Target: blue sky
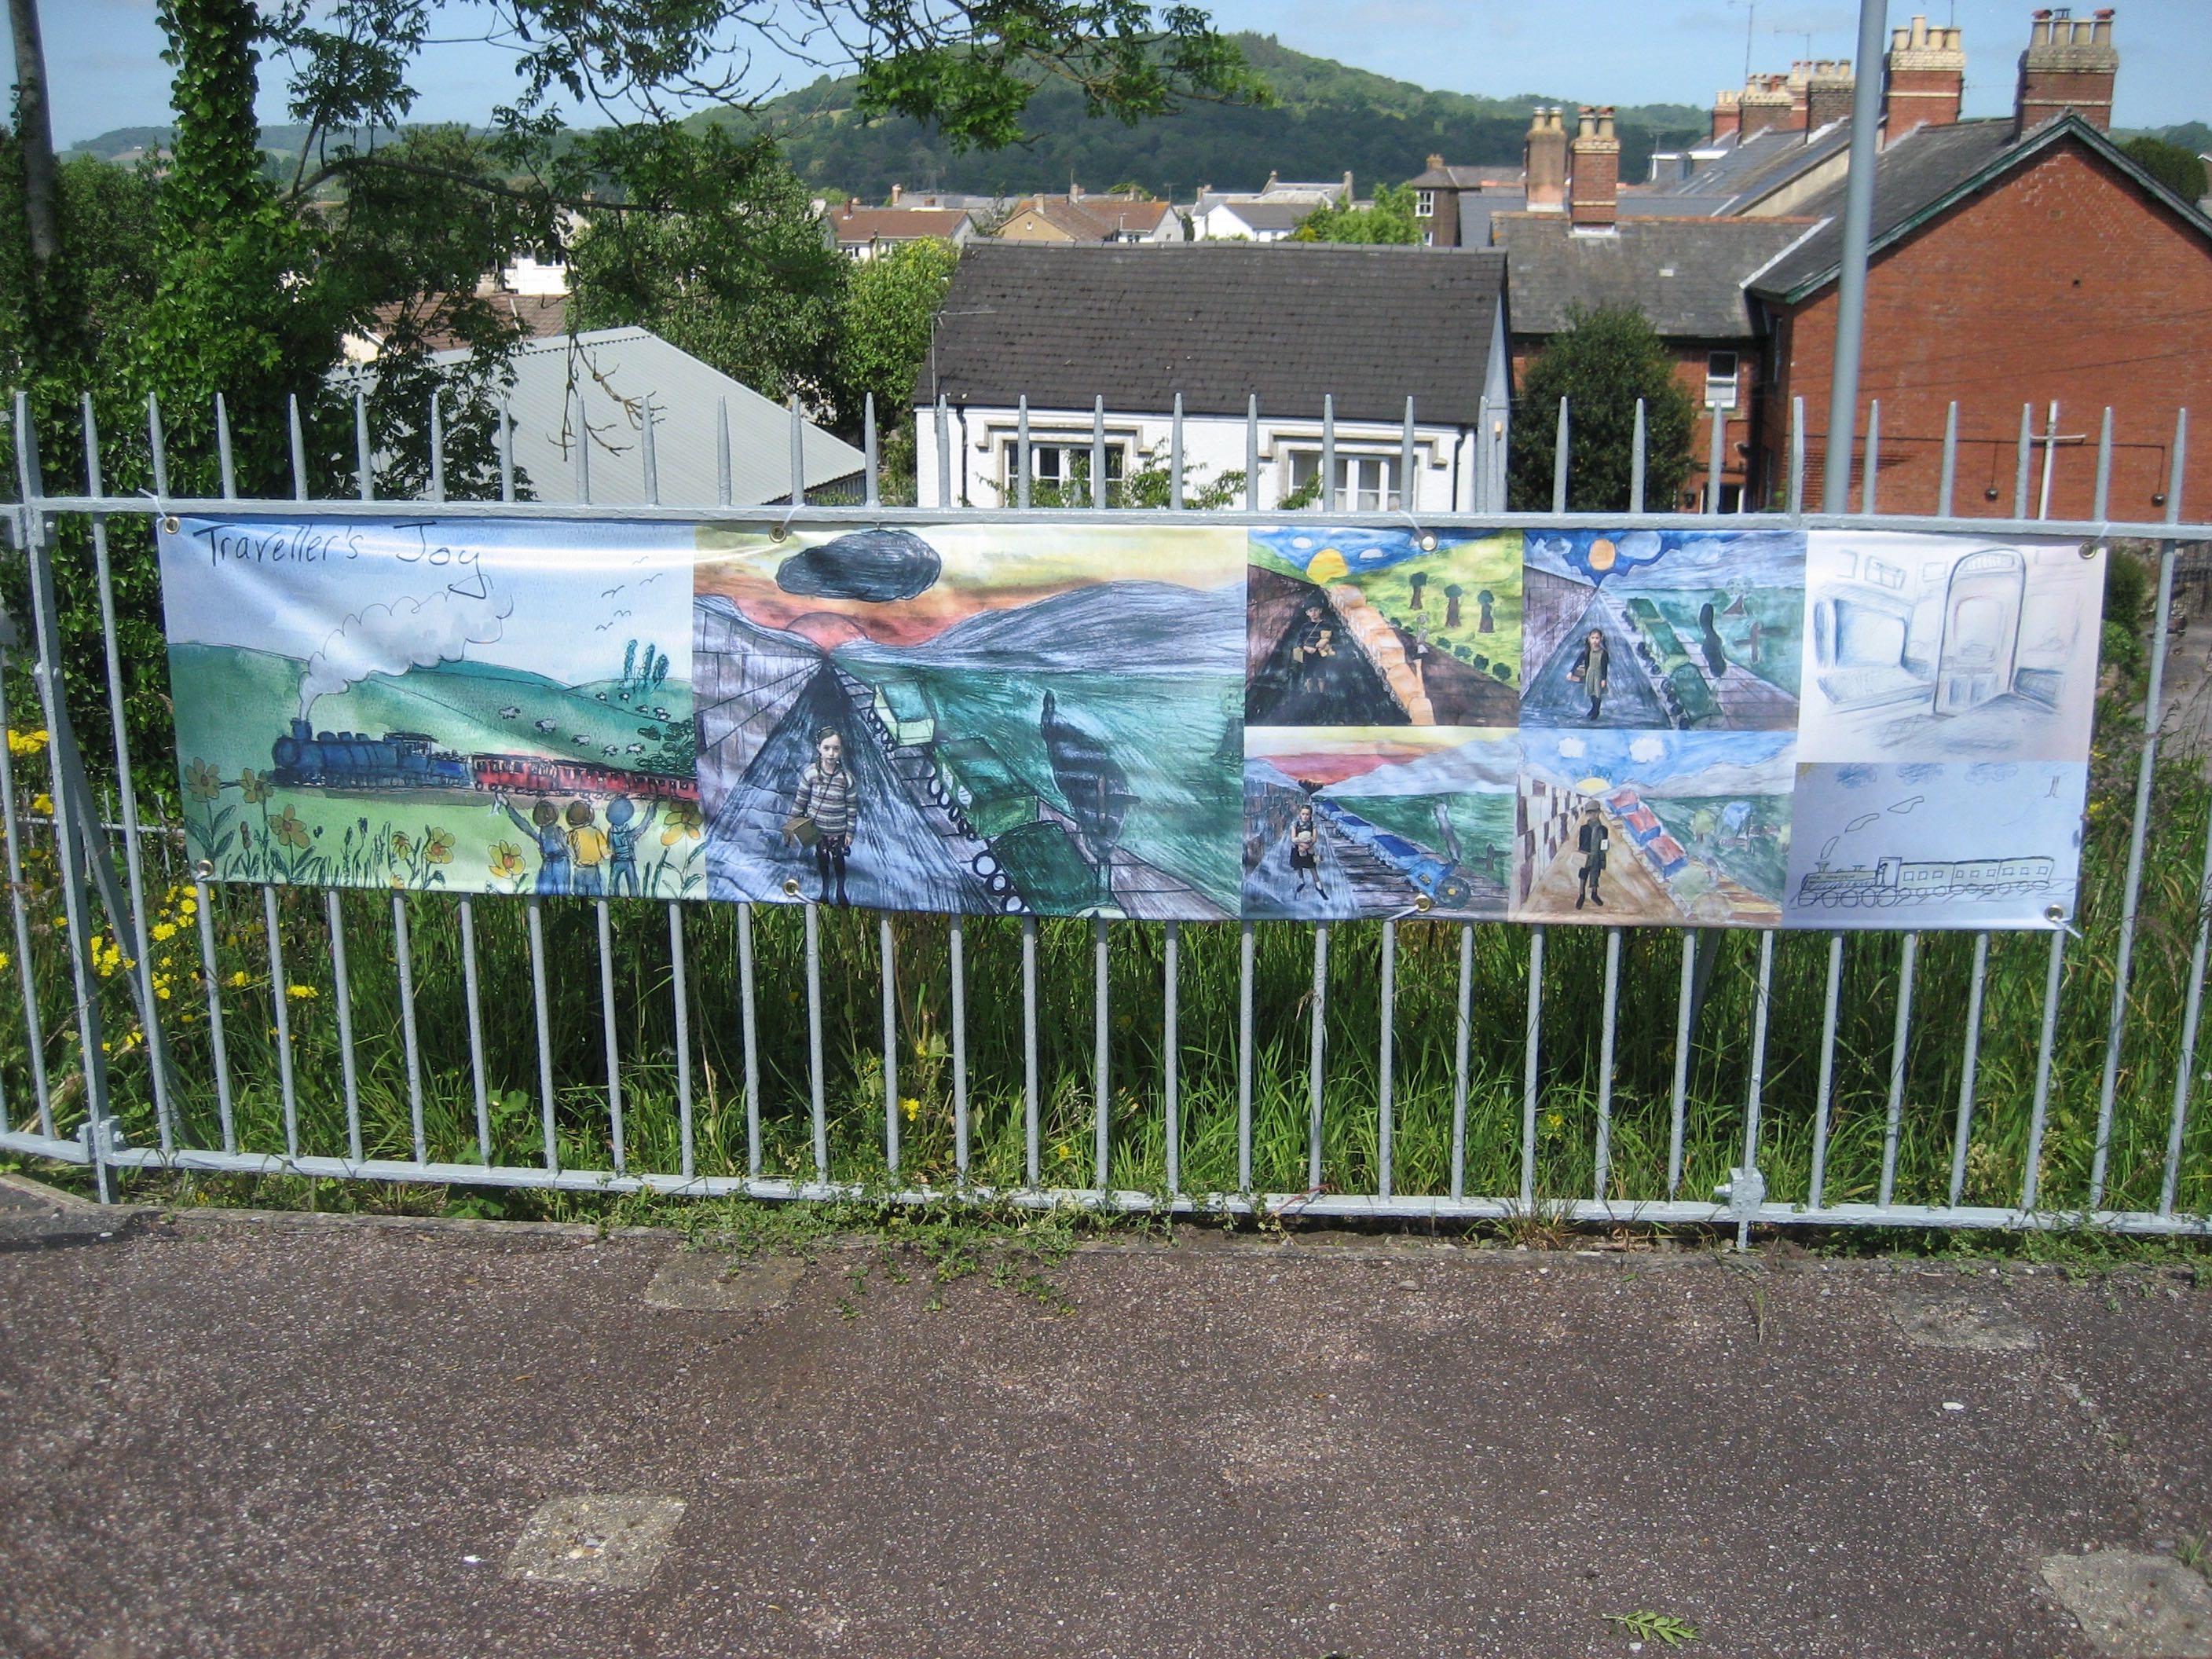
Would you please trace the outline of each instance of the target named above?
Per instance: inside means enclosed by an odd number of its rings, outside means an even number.
[[[1572,0],[1545,6],[1525,0],[1216,0],[1211,9],[1220,27],[1270,31],[1289,46],[1428,86],[1500,96],[1535,92],[1589,101],[1709,103],[1716,89],[1741,84],[1747,43],[1755,70],[1783,70],[1796,57],[1849,57],[1854,42],[1856,7],[1844,3],[1796,3],[1787,0]],[[168,81],[153,0],[41,0],[58,139],[64,145],[118,126],[167,121]],[[2204,0],[2138,0],[2119,7],[2115,34],[2123,56],[2115,121],[2126,127],[2212,118],[2202,70],[2212,58],[2212,6]],[[2000,113],[2010,107],[2017,56],[2026,40],[2031,5],[2025,0],[1899,0],[1890,6],[1890,22],[1902,27],[1916,9],[1966,30],[1968,115]],[[477,120],[514,88],[510,56],[479,44],[434,48],[416,77],[422,119]],[[816,68],[763,56],[762,82],[804,83]],[[471,8],[454,4],[439,30],[451,38],[468,34]],[[264,119],[283,119],[281,86],[264,84]],[[12,80],[12,55],[0,39],[0,66]]]

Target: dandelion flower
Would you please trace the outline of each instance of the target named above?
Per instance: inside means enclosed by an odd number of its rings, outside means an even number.
[[[54,804],[51,795],[43,791],[33,794],[31,804],[33,813],[52,817],[54,811]]]
[[[48,732],[44,729],[30,732],[21,732],[9,727],[6,733],[8,747],[11,756],[26,757],[37,754],[44,749],[48,740]]]
[[[244,988],[250,984],[250,977],[246,971],[241,969],[234,971],[230,977],[229,982],[234,988]]]
[[[293,984],[287,987],[287,997],[296,1001],[305,1001],[317,1000],[319,996],[319,989],[314,986],[304,984]]]
[[[918,1098],[909,1097],[902,1099],[900,1105],[907,1119],[910,1122],[917,1119],[921,1106]]]

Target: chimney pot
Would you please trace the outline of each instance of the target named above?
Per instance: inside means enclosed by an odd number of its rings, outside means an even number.
[[[1530,211],[1556,212],[1566,210],[1568,141],[1557,107],[1536,106],[1529,131],[1524,141],[1523,178],[1526,205]]]
[[[1430,170],[1441,170],[1444,165],[1443,155],[1432,153],[1426,157],[1426,167]]]
[[[1568,205],[1571,224],[1577,228],[1609,229],[1617,222],[1620,144],[1614,132],[1613,106],[1580,106],[1579,131],[1572,144]]]
[[[902,186],[896,183],[890,187],[890,204],[895,207],[900,205],[902,191]]]
[[[2020,58],[2014,125],[2014,137],[2069,111],[2100,130],[2108,130],[2119,58],[2112,40],[2111,11],[2101,9],[2092,19],[2075,21],[2067,7],[2037,12],[2029,44]]]

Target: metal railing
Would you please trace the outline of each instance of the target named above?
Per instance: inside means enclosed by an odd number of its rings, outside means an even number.
[[[1328,523],[1435,530],[1865,528],[2056,535],[2158,547],[2156,595],[2141,714],[2104,709],[2076,928],[2028,933],[1762,933],[1418,920],[1303,924],[871,916],[795,907],[227,887],[185,871],[173,814],[147,791],[170,757],[134,755],[117,627],[112,538],[149,562],[152,515],[292,512],[309,498],[298,417],[292,422],[294,500],[239,498],[227,414],[216,404],[219,496],[173,498],[160,410],[149,406],[149,496],[107,490],[88,398],[82,492],[48,489],[21,399],[13,433],[30,638],[0,654],[1,763],[16,1006],[0,1025],[0,1150],[89,1167],[104,1197],[132,1172],[159,1170],[477,1187],[1432,1218],[1547,1218],[1565,1222],[2113,1229],[2169,1233],[2212,1229],[2212,1133],[2191,1117],[2212,868],[2203,757],[2160,754],[2176,548],[2212,532],[2181,516],[2185,414],[2161,522],[2107,520],[2113,428],[2106,413],[2088,521],[2031,519],[2026,424],[2011,519],[1954,517],[1955,405],[1936,514],[1876,514],[1880,446],[1869,441],[1860,514],[1808,513],[1801,406],[1781,511],[1718,516],[1645,513],[1640,422],[1628,513],[1567,512],[1571,411],[1562,404],[1551,511],[1328,516]],[[660,504],[650,422],[637,448],[649,504],[595,507],[582,463],[574,501],[520,501],[503,418],[501,500],[445,501],[434,414],[431,504],[452,517],[684,520],[746,529],[981,520],[1186,522],[1179,402],[1166,511],[1109,511],[1098,464],[1089,508],[1032,508],[1025,408],[1015,508],[986,513],[951,505],[939,405],[938,507],[881,506],[872,409],[861,504],[807,502],[794,409],[791,505],[732,507],[726,455],[720,502]],[[423,501],[377,501],[365,436],[353,495],[318,506],[364,518],[420,514]],[[60,617],[89,590],[100,619],[100,662],[65,661]],[[105,708],[109,729],[96,785],[72,734],[70,695]],[[1208,521],[1260,525],[1258,408],[1249,410],[1244,509]],[[44,737],[14,720],[5,701],[27,669]]]

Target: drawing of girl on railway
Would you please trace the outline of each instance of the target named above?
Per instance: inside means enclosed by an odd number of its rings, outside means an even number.
[[[559,810],[551,801],[541,799],[533,804],[530,817],[526,819],[502,794],[495,798],[497,806],[539,850],[541,860],[534,890],[539,896],[567,894],[570,890],[569,840],[561,821]]]

